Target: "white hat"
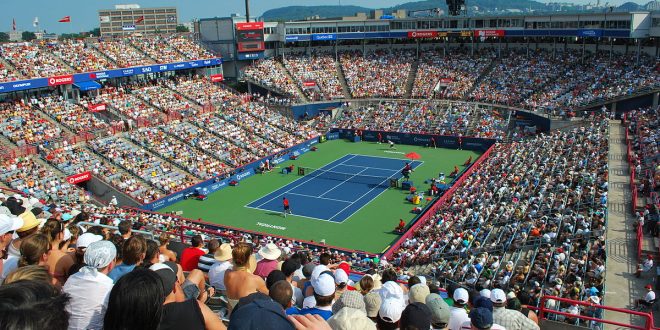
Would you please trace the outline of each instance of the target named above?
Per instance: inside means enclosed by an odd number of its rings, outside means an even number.
[[[329,269],[327,266],[323,265],[317,265],[313,270],[311,275],[310,280],[314,280],[318,278],[321,273],[325,271],[328,271]]]
[[[467,290],[463,288],[459,288],[454,291],[453,298],[454,301],[457,302],[464,304],[468,302],[469,300],[469,294]]]
[[[419,280],[420,280],[422,284],[427,284],[426,282],[426,278],[424,276],[418,275],[417,276]]]
[[[391,298],[384,300],[381,304],[378,314],[379,318],[390,323],[394,323],[398,322],[405,307],[404,306],[399,299]]]
[[[588,299],[592,301],[592,302],[596,304],[600,304],[600,298],[597,296],[590,296]]]
[[[276,245],[272,243],[268,243],[258,251],[258,253],[263,259],[272,260],[276,260],[281,255],[281,251]]]
[[[480,296],[487,298],[489,298],[490,300],[491,295],[491,291],[488,289],[482,289],[480,292]]]
[[[491,301],[494,303],[503,303],[507,301],[506,295],[503,290],[499,289],[493,289],[491,292]]]
[[[379,291],[382,301],[384,301],[387,299],[391,299],[404,300],[404,296],[403,291],[400,285],[393,281],[387,281],[382,287]]]
[[[90,244],[104,239],[103,238],[102,236],[90,233],[83,233],[78,239],[76,245],[76,247],[85,248]]]
[[[65,228],[64,230],[63,241],[67,241],[71,239],[72,235],[72,234],[68,228]]]
[[[334,274],[335,278],[335,283],[338,284],[338,285],[343,283],[346,284],[348,283],[348,276],[344,270],[342,269],[337,269]]]
[[[335,282],[333,276],[326,274],[321,274],[316,280],[312,280],[312,285],[315,293],[321,296],[329,296],[335,294]]]
[[[354,329],[377,330],[376,326],[374,322],[370,320],[364,312],[358,309],[348,307],[344,307],[335,314],[329,319],[327,321],[331,328],[335,330],[349,330]]]
[[[12,215],[0,214],[0,235],[3,235],[9,232],[18,230],[19,228],[23,227],[24,223],[23,218]]]

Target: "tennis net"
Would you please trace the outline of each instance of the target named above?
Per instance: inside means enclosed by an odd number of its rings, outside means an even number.
[[[375,176],[360,174],[337,172],[311,168],[299,167],[298,170],[298,175],[304,176],[308,176],[316,178],[349,182],[378,186],[389,187],[391,177]]]

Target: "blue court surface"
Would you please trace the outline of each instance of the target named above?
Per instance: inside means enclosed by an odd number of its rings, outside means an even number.
[[[290,202],[290,207],[293,215],[319,220],[340,223],[347,219],[375,198],[389,188],[389,179],[398,179],[402,177],[401,171],[404,167],[407,160],[381,157],[349,154],[334,161],[319,169],[309,172],[287,185],[245,206],[247,207],[281,214],[283,210],[282,200],[285,195]],[[412,168],[416,168],[424,162],[418,161],[410,161]],[[298,175],[295,170],[290,175]]]

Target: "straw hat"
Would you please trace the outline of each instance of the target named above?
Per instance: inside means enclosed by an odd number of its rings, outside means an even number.
[[[219,261],[226,261],[232,259],[232,249],[229,243],[223,243],[216,251],[214,255],[214,258]]]
[[[272,243],[268,243],[258,251],[258,253],[263,259],[272,260],[277,260],[281,254],[281,250],[274,244]]]

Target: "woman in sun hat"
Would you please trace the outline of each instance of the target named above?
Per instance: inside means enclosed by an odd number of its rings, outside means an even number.
[[[269,275],[271,271],[277,269],[278,263],[278,259],[281,254],[281,250],[273,243],[268,243],[259,250],[258,255],[262,258],[257,262],[257,266],[254,272],[254,274],[259,276],[265,279]]]

